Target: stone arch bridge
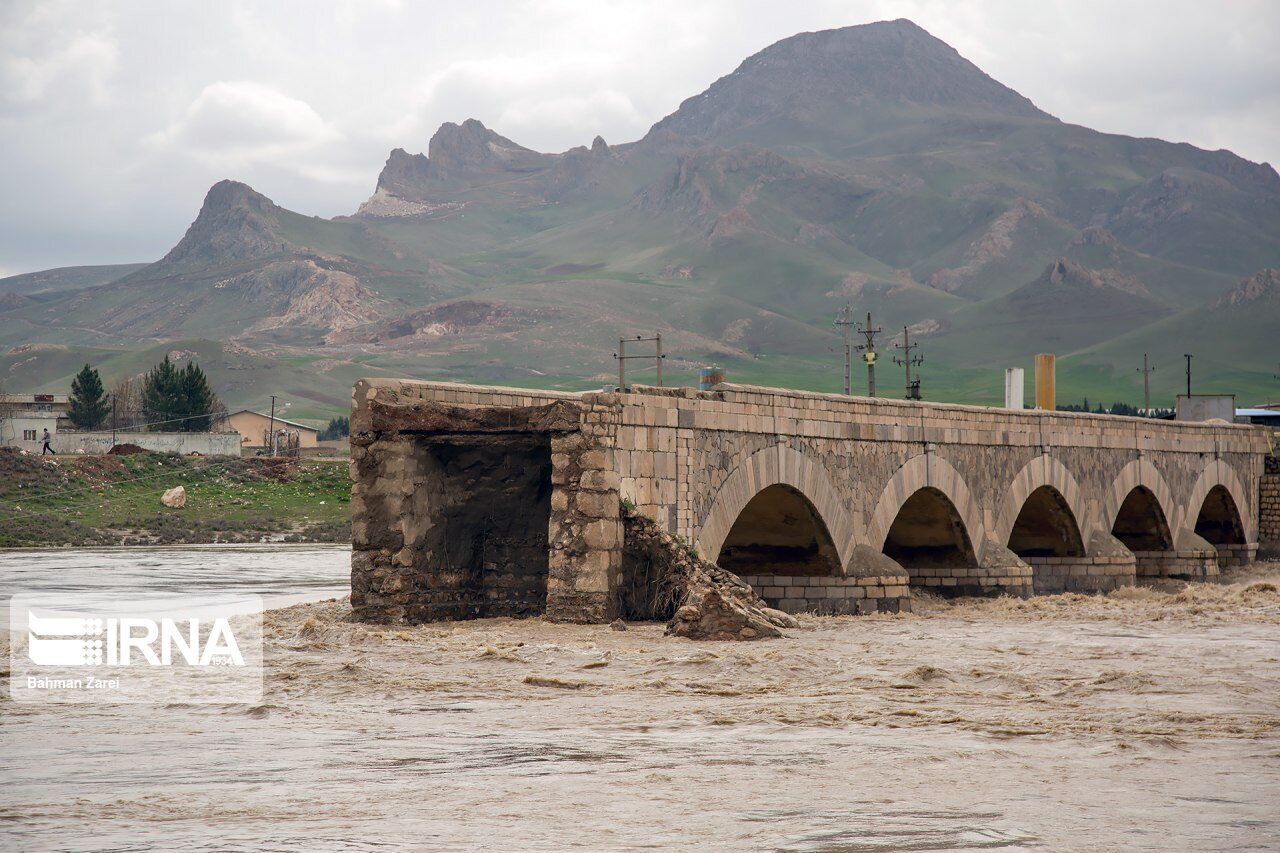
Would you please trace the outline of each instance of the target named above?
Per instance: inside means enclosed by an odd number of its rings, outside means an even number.
[[[357,617],[378,622],[541,614],[574,622],[636,617],[633,593],[646,571],[626,549],[622,503],[627,502],[712,560],[744,577],[772,604],[790,611],[863,612],[909,608],[911,587],[947,594],[1029,594],[1062,591],[1106,591],[1151,575],[1209,579],[1223,566],[1249,562],[1257,552],[1259,483],[1268,442],[1259,428],[848,397],[725,384],[708,391],[639,387],[628,393],[562,393],[395,380],[363,380],[355,385],[352,410],[353,604]]]

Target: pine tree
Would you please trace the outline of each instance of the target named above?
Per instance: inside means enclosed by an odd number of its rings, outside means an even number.
[[[100,425],[110,410],[110,406],[98,371],[86,363],[82,369],[72,381],[68,417],[78,429],[91,430]]]
[[[321,431],[318,435],[319,440],[335,440],[349,435],[349,419],[345,416],[340,416],[330,420],[327,427]]]
[[[189,362],[181,373],[181,399],[186,419],[181,422],[181,430],[192,432],[204,432],[210,429],[214,413],[218,407],[217,399],[212,391],[202,370],[195,362]]]
[[[167,355],[162,362],[146,374],[143,381],[142,401],[143,409],[151,431],[170,432],[183,429],[181,418],[186,414],[181,372],[172,363]]]

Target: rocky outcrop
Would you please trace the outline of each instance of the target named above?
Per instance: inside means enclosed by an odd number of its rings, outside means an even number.
[[[318,258],[308,257],[277,262],[237,277],[215,283],[215,290],[240,290],[249,299],[262,305],[265,316],[250,327],[254,331],[291,326],[303,326],[331,331],[338,331],[380,320],[382,301],[360,283],[357,277]]]
[[[673,166],[661,179],[648,187],[640,194],[635,203],[640,209],[662,213],[678,212],[701,217],[718,217],[749,202],[754,189],[763,184],[786,177],[799,177],[803,170],[775,152],[749,145],[738,146],[730,149],[709,145],[678,157]]]
[[[1214,304],[1214,308],[1242,305],[1259,301],[1270,303],[1280,303],[1280,269],[1264,269],[1245,279],[1222,295]]]
[[[1099,226],[1091,226],[1082,230],[1071,242],[1070,247],[1101,247],[1112,253],[1116,253],[1121,249],[1121,245],[1114,235],[1106,229]]]
[[[380,185],[372,196],[360,205],[356,217],[385,218],[415,216],[433,213],[437,211],[459,208],[463,206],[461,202],[450,202],[435,204],[408,200],[397,196],[385,187]]]
[[[460,124],[444,123],[432,137],[426,154],[410,154],[399,148],[392,151],[379,177],[375,194],[361,206],[356,215],[376,218],[420,215],[464,206],[476,199],[475,188],[487,186],[501,187],[495,195],[487,195],[488,200],[521,207],[551,202],[588,192],[619,177],[610,172],[614,151],[597,135],[589,149],[583,145],[558,154],[535,152],[493,131],[474,118]]]
[[[431,172],[427,156],[422,154],[410,154],[401,147],[392,150],[377,180],[375,198],[379,192],[387,196],[402,198],[412,195],[431,178]]]
[[[411,154],[400,148],[392,150],[377,182],[377,191],[359,214],[373,216],[410,215],[425,212],[414,203],[431,208],[453,200],[446,197],[451,189],[478,181],[487,182],[498,176],[525,176],[550,169],[562,155],[540,153],[524,147],[486,127],[477,119],[469,119],[459,124],[448,122],[442,125],[431,138],[426,154]]]
[[[279,319],[279,325],[302,325],[337,331],[371,322],[381,317],[380,302],[355,276],[342,271],[319,268],[313,261],[304,261],[302,271],[308,273],[295,295],[291,297],[287,309]]]
[[[1015,243],[1014,233],[1025,218],[1049,218],[1049,214],[1040,206],[1024,198],[1018,198],[1012,207],[993,220],[981,237],[974,241],[967,250],[961,264],[957,267],[938,270],[928,280],[929,286],[948,292],[953,292],[965,282],[975,276],[987,265],[1008,255],[1013,251]]]
[[[1084,287],[1098,290],[1109,289],[1145,298],[1152,298],[1152,294],[1145,284],[1137,279],[1112,270],[1099,270],[1089,269],[1064,258],[1060,258],[1049,265],[1032,287]]]
[[[438,304],[332,335],[332,342],[340,343],[384,344],[398,346],[437,340],[459,335],[476,336],[492,336],[512,333],[539,322],[552,320],[561,313],[555,308],[528,308],[481,300],[460,300]]]
[[[525,173],[547,168],[556,155],[543,154],[524,147],[488,128],[477,119],[467,119],[461,125],[448,122],[440,127],[429,142],[427,157],[427,170],[429,178],[444,179],[480,173],[503,172]]]

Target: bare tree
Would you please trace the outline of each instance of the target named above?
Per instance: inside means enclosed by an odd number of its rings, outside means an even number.
[[[116,429],[135,429],[145,423],[143,408],[141,383],[137,377],[127,376],[118,380],[112,387],[113,412],[111,416],[114,420]]]
[[[215,393],[212,398],[212,405],[211,412],[212,416],[210,430],[214,432],[234,432],[227,420],[230,414],[228,408],[218,395]]]

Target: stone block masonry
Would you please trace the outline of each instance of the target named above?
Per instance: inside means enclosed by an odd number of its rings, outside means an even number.
[[[746,575],[742,577],[770,606],[792,614],[810,612],[825,615],[832,615],[910,612],[911,602],[909,592],[910,578],[903,574],[895,576],[867,577],[810,577],[802,576],[782,577],[774,575]]]
[[[599,622],[623,612],[624,532],[620,506],[624,500],[711,560],[748,579],[766,600],[787,611],[860,612],[909,608],[911,588],[929,588],[941,594],[1029,595],[1035,592],[1110,590],[1145,575],[1211,576],[1219,566],[1250,559],[1258,547],[1265,435],[1260,428],[857,398],[723,384],[709,390],[637,388],[628,393],[566,393],[394,380],[363,380],[355,385],[352,410],[353,606],[359,619],[390,622],[541,613],[552,619]]]
[[[1259,511],[1258,556],[1273,559],[1280,558],[1280,457],[1269,456],[1266,461],[1266,472],[1259,479]]]

